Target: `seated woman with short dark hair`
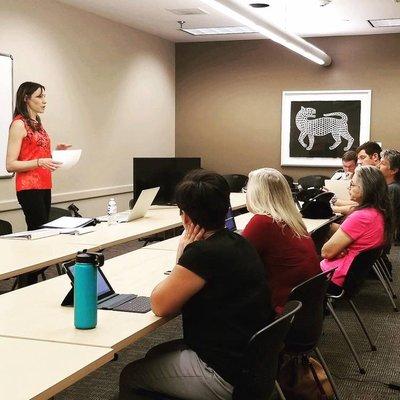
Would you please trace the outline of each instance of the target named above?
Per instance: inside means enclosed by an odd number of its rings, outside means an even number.
[[[388,187],[380,170],[376,166],[366,165],[355,168],[355,173],[350,182],[349,191],[351,200],[358,204],[346,218],[341,225],[331,224],[334,233],[322,248],[321,254],[324,259],[321,263],[321,267],[324,271],[336,268],[332,280],[332,284],[342,287],[350,267],[356,256],[364,251],[382,246],[386,243],[390,243],[392,226],[391,221],[391,206],[388,193]]]
[[[179,259],[171,274],[154,288],[151,297],[152,311],[159,316],[172,316],[182,312],[183,328],[183,339],[163,344],[150,350],[145,358],[134,362],[125,367],[120,376],[120,399],[142,399],[139,389],[157,392],[177,398],[191,400],[197,399],[220,400],[231,399],[233,388],[239,375],[240,361],[249,340],[254,333],[269,323],[272,313],[263,265],[256,251],[246,239],[224,228],[224,223],[229,205],[229,188],[224,178],[220,175],[202,170],[196,170],[185,177],[176,189],[176,201],[180,210],[185,231],[181,238]]]
[[[305,227],[300,214],[294,203],[289,185],[283,175],[277,170],[270,168],[263,168],[250,172],[247,188],[247,207],[249,211],[255,214],[242,233],[256,248],[263,261],[267,276],[267,282],[272,294],[272,304],[277,312],[281,312],[292,289],[299,284],[321,272],[318,256],[313,242]]]

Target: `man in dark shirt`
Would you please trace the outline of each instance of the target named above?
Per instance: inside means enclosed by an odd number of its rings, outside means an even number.
[[[254,333],[268,324],[272,315],[269,292],[267,287],[264,266],[256,251],[246,239],[224,228],[224,223],[229,205],[229,187],[222,176],[202,170],[190,172],[179,185],[176,192],[176,202],[181,211],[185,232],[182,236],[178,251],[178,262],[169,277],[155,287],[151,296],[152,310],[157,316],[171,316],[182,312],[183,328],[183,339],[163,344],[150,350],[144,359],[131,363],[122,371],[120,379],[120,399],[142,399],[139,393],[141,389],[158,392],[174,397],[190,400],[200,399],[215,400],[230,399],[240,370],[240,361],[247,343]]]
[[[381,154],[381,158],[379,166],[380,169],[385,178],[389,191],[389,196],[391,201],[393,216],[393,225],[395,229],[395,237],[397,241],[399,237],[400,223],[400,152],[396,150],[392,149],[387,150],[383,150]]]

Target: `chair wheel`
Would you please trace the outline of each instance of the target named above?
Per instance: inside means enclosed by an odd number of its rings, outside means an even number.
[[[393,296],[393,299],[397,299],[397,295],[395,293]]]
[[[395,312],[398,312],[398,308],[396,306],[394,309]]]
[[[371,346],[371,351],[377,351],[377,347],[374,345]]]
[[[360,368],[359,370],[360,374],[364,374],[362,375],[366,374],[366,370],[364,368]]]

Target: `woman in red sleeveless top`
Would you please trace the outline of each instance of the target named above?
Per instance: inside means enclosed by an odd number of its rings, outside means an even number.
[[[51,157],[51,149],[49,136],[42,126],[39,114],[44,112],[46,105],[45,89],[43,85],[32,82],[22,83],[17,91],[14,118],[10,127],[6,164],[8,172],[16,172],[16,183],[17,197],[25,216],[28,230],[38,229],[43,224],[48,222],[51,200],[51,194],[52,182],[51,173],[59,167],[60,163],[53,161]],[[67,149],[71,145],[59,144],[57,150]]]

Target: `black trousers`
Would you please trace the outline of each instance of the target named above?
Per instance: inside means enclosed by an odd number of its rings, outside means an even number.
[[[51,203],[51,189],[39,189],[37,190],[25,190],[17,192],[17,199],[23,210],[28,230],[34,230],[39,228],[43,224],[48,223]],[[18,286],[23,287],[38,282],[38,276],[43,270],[30,273],[20,275],[18,281]]]
[[[17,197],[18,201],[21,206],[24,213],[27,226],[28,230],[34,230],[39,228],[43,224],[48,222],[51,203],[51,189],[36,189],[34,190],[24,190],[17,192]]]

